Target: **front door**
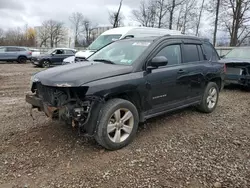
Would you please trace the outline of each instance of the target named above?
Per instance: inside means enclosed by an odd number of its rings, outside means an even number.
[[[57,49],[53,54],[51,58],[51,61],[53,65],[61,65],[63,61],[63,59],[64,59],[69,56],[65,54],[65,50],[59,49]]]
[[[149,113],[156,113],[170,109],[174,108],[180,105],[185,97],[186,89],[187,91],[187,86],[178,80],[178,79],[182,73],[182,68],[181,43],[176,43],[172,44],[168,44],[167,46],[162,46],[159,50],[155,56],[165,56],[168,60],[168,65],[164,67],[160,67],[154,70],[146,76],[147,83],[147,87],[150,93],[148,101],[152,102],[151,103],[151,109]]]

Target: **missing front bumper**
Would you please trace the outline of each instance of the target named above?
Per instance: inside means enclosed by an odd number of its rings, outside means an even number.
[[[32,105],[33,108],[38,108],[42,110],[43,108],[43,103],[41,99],[35,95],[31,94],[27,94],[26,97],[26,102]]]

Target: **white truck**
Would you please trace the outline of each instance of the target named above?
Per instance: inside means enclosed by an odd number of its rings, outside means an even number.
[[[128,38],[146,37],[153,36],[161,36],[170,34],[171,35],[181,35],[181,32],[176,30],[162,29],[158,28],[144,27],[121,27],[117,28],[111,29],[101,34],[87,49],[82,51],[78,51],[75,55],[68,58],[64,59],[63,64],[73,63],[76,61],[81,61],[88,58],[90,56],[98,50],[110,43],[117,40]]]

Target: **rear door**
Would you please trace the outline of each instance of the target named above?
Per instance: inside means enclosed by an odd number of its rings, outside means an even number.
[[[202,47],[202,43],[200,41],[190,40],[183,42],[182,47],[183,60],[182,65],[183,63],[182,74],[181,78],[183,84],[187,85],[187,94],[188,92],[187,98],[194,101],[199,100],[204,92],[205,86],[206,80],[205,82],[206,68],[206,64],[209,62],[205,59]]]
[[[7,61],[8,60],[17,60],[18,56],[19,48],[15,47],[6,47],[5,56]]]

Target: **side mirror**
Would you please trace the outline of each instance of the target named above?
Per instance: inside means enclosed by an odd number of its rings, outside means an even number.
[[[220,58],[224,58],[225,56],[226,55],[221,55]]]
[[[159,56],[155,57],[150,61],[149,66],[151,66],[153,68],[157,68],[162,66],[166,66],[168,63],[168,59],[164,56]]]

